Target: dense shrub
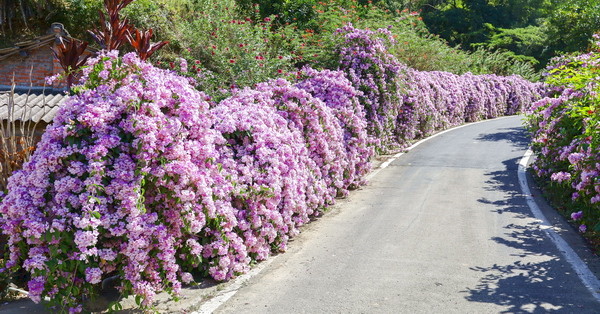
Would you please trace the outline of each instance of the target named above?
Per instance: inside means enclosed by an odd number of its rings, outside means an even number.
[[[386,23],[392,26],[391,30],[396,41],[395,45],[390,47],[390,52],[402,62],[412,68],[423,71],[442,71],[460,74],[470,72],[474,74],[488,74],[507,75],[516,74],[533,81],[539,80],[539,73],[534,67],[536,62],[529,60],[521,60],[512,53],[507,51],[479,48],[471,52],[451,46],[443,39],[429,31],[423,22],[419,12],[400,11],[392,18],[367,19],[362,23]]]
[[[306,90],[314,96],[322,100],[331,109],[341,125],[343,132],[343,136],[347,157],[348,166],[343,176],[345,188],[356,188],[364,183],[363,178],[368,173],[371,168],[370,160],[374,153],[373,149],[369,144],[369,140],[366,127],[367,125],[364,110],[358,98],[359,92],[353,87],[351,82],[347,79],[342,71],[333,71],[329,70],[317,71],[309,67],[305,67],[302,71],[302,80],[295,85],[301,89]]]
[[[405,10],[392,12],[372,4],[359,5],[359,1],[335,0],[337,1],[317,2],[308,10],[312,20],[308,22],[300,18],[296,20],[286,19],[289,24],[281,30],[291,42],[289,47],[302,58],[297,61],[297,65],[309,64],[314,67],[333,69],[337,68],[339,60],[334,52],[341,39],[335,35],[335,30],[349,23],[360,29],[372,29],[388,28],[395,43],[387,47],[389,53],[411,68],[424,71],[443,71],[459,74],[470,72],[474,74],[489,74],[506,75],[517,74],[527,79],[537,81],[540,75],[534,68],[535,63],[519,59],[513,53],[480,48],[470,52],[451,46],[438,36],[430,33],[418,12]],[[303,3],[295,2],[289,6],[297,6],[298,11],[304,9]],[[280,12],[283,16],[277,21],[285,20],[291,11]]]
[[[387,52],[387,48],[394,42],[389,29],[379,29],[375,31],[354,28],[351,23],[336,31],[345,39],[338,47],[340,69],[345,72],[356,89],[360,91],[359,100],[364,108],[368,132],[376,146],[378,152],[386,152],[390,150],[394,150],[397,143],[394,132],[396,128],[396,119],[401,101],[402,88],[400,79],[402,71],[407,69],[395,57]]]
[[[267,17],[262,19],[256,14],[241,16],[237,10],[235,0],[226,1],[204,1],[195,4],[194,17],[182,24],[182,34],[180,41],[186,46],[182,52],[190,67],[190,76],[197,78],[199,89],[218,99],[222,99],[231,94],[232,89],[247,87],[273,78],[286,76],[290,72],[295,72],[292,67],[295,55],[282,44],[282,35],[272,29],[273,17]]]
[[[552,181],[554,185],[569,192],[573,201],[566,206],[573,212],[571,218],[579,223],[579,231],[594,234],[600,233],[600,185],[597,180],[600,173],[599,150],[600,139],[598,128],[600,121],[598,110],[600,88],[597,83],[598,66],[600,65],[600,35],[594,35],[594,50],[586,54],[557,59],[548,69],[549,75],[546,82],[554,86],[554,94],[536,102],[529,116],[529,127],[533,135],[533,147],[538,156],[533,166],[538,176]]]
[[[243,238],[249,254],[256,260],[263,260],[268,257],[271,249],[284,250],[289,237],[298,233],[297,227],[306,223],[315,210],[317,201],[322,195],[312,193],[319,185],[323,195],[325,185],[321,182],[315,182],[314,173],[319,171],[315,163],[309,156],[309,152],[303,140],[304,136],[301,129],[290,128],[286,119],[277,113],[276,103],[272,92],[246,89],[223,101],[212,110],[215,117],[215,129],[223,135],[224,141],[217,145],[220,155],[218,162],[235,183],[231,197],[232,205],[236,208],[237,226]]]
[[[31,298],[36,301],[45,296],[51,297],[53,305],[77,308],[82,296],[94,297],[102,279],[115,274],[120,275],[123,294],[141,295],[144,304],[149,304],[156,292],[163,290],[177,293],[181,286],[180,281],[189,282],[191,276],[183,271],[186,266],[205,267],[214,278],[225,279],[246,270],[249,261],[241,240],[233,231],[236,220],[235,213],[226,198],[232,188],[214,162],[219,156],[214,143],[220,134],[213,130],[205,95],[195,90],[186,80],[142,62],[130,53],[119,60],[114,52],[92,60],[77,94],[69,99],[43,137],[32,159],[9,179],[9,193],[0,206],[2,230],[8,235],[11,253],[8,268],[21,266],[31,273],[32,279],[28,285]]]

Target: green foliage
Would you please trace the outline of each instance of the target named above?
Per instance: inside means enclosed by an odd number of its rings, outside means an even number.
[[[511,51],[518,55],[531,56],[541,56],[544,52],[545,44],[548,40],[547,31],[546,27],[531,25],[520,28],[497,28],[490,24],[484,25],[490,29],[491,36],[487,42],[473,45],[476,47],[484,47],[493,50],[502,49]],[[529,57],[530,60],[536,63],[538,62],[533,57]]]
[[[581,51],[587,48],[589,38],[596,32],[600,30],[600,0],[566,0],[562,1],[555,1],[552,6],[548,20],[549,30],[549,43],[557,50],[570,52]]]
[[[387,9],[373,5],[361,5],[355,1],[352,5],[345,7],[334,2],[316,4],[314,9],[317,13],[313,19],[312,24],[300,22],[290,24],[284,28],[288,38],[293,38],[291,46],[295,48],[304,59],[296,65],[309,64],[314,67],[336,68],[338,62],[335,50],[339,36],[332,36],[337,29],[349,22],[360,28],[376,29],[389,27],[397,44],[390,46],[390,52],[402,62],[415,69],[427,71],[446,71],[458,74],[469,72],[476,74],[486,74],[493,73],[501,75],[517,74],[534,81],[539,79],[539,75],[534,68],[535,59],[516,55],[512,52],[480,48],[471,53],[449,46],[447,42],[439,36],[431,34],[417,12],[411,12],[407,10],[393,12]]]
[[[512,51],[515,55],[522,55],[535,58],[542,61],[541,66],[549,59],[547,29],[544,23],[544,19],[547,15],[549,5],[547,0],[463,0],[451,2],[447,1],[436,7],[424,7],[423,17],[429,29],[454,45],[460,45],[467,49],[474,50],[480,46],[492,50],[500,49]]]
[[[568,61],[568,62],[550,70],[547,83],[555,86],[571,88],[575,90],[582,91],[582,96],[571,100],[569,111],[570,117],[578,121],[585,121],[585,128],[581,138],[592,137],[591,146],[595,149],[600,149],[600,136],[598,133],[598,126],[600,126],[600,85],[597,84],[600,71],[598,64],[600,64],[600,55],[597,53],[590,53],[587,57],[583,58],[579,57]]]
[[[34,34],[39,28],[46,30],[51,23],[50,19],[55,19],[58,14],[65,9],[66,0],[2,0],[0,3],[0,37],[9,38],[13,37],[20,38]]]
[[[379,29],[390,26],[397,44],[391,47],[391,52],[401,61],[418,70],[441,70],[459,74],[467,72],[475,73],[518,74],[530,79],[536,79],[537,75],[532,67],[536,62],[529,56],[539,52],[545,29],[538,26],[525,26],[519,29],[505,28],[490,23],[484,30],[477,31],[475,26],[492,17],[498,21],[522,11],[519,21],[531,20],[537,11],[526,10],[542,0],[533,0],[522,2],[505,0],[489,3],[485,1],[397,0],[293,0],[259,1],[245,0],[136,0],[122,12],[137,27],[154,30],[154,41],[169,40],[169,44],[152,58],[164,64],[178,64],[178,56],[184,56],[190,64],[201,89],[215,95],[231,88],[247,86],[294,71],[306,64],[319,68],[337,68],[336,44],[340,39],[334,32],[349,22],[359,28]],[[103,0],[63,0],[64,10],[57,16],[74,37],[89,40],[86,30],[96,27],[97,14]],[[409,9],[426,8],[426,16],[435,17],[442,36],[433,35],[417,13]],[[486,41],[471,53],[448,46],[447,38],[452,43],[467,41]],[[484,12],[484,16],[476,17],[473,12]],[[444,10],[430,10],[437,6]]]
[[[535,63],[533,59],[523,56],[517,55],[510,51],[503,50],[498,50],[492,51],[484,49],[478,49],[471,53],[468,62],[470,62],[469,67],[474,70],[473,73],[477,74],[492,73],[507,76],[505,75],[517,74],[531,81],[538,81],[540,78],[540,72],[534,68]]]
[[[94,0],[68,0],[67,11],[70,18],[65,17],[63,21],[65,28],[74,35],[82,39],[88,29],[92,28],[94,23],[98,20],[98,11],[102,10],[102,1]]]
[[[198,88],[220,98],[226,96],[232,88],[239,88],[256,84],[277,76],[284,75],[293,70],[292,65],[296,57],[286,47],[285,43],[286,37],[285,33],[272,31],[273,16],[262,19],[256,14],[249,17],[241,17],[236,2],[231,0],[214,4],[210,1],[196,1],[194,7],[195,13],[193,17],[183,23],[179,40],[185,48],[182,52],[184,57],[191,63],[191,72],[198,82]]]

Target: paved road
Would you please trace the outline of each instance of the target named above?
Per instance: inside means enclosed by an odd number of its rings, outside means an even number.
[[[552,243],[543,235],[529,210],[520,191],[517,176],[517,165],[527,146],[527,141],[519,116],[472,125],[443,134],[419,146],[393,163],[377,175],[367,187],[353,193],[348,201],[344,201],[326,217],[312,225],[292,243],[290,251],[280,256],[216,311],[223,313],[483,313],[517,312],[600,313],[600,305],[586,289]]]

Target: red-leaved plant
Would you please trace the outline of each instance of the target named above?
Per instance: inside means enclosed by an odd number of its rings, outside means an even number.
[[[62,37],[59,37],[60,43],[56,48],[51,48],[55,56],[59,61],[61,66],[66,73],[67,87],[69,90],[76,77],[79,68],[84,65],[89,56],[89,55],[85,53],[88,43],[86,42],[76,40],[71,38],[65,41]]]
[[[100,27],[92,30],[88,30],[88,32],[101,47],[106,50],[117,50],[126,42],[128,33],[132,28],[132,26],[127,19],[120,20],[120,11],[132,2],[134,0],[104,0],[104,6],[108,15],[108,20],[102,11],[99,11],[100,19]]]
[[[164,41],[156,43],[152,43],[151,39],[153,35],[153,30],[141,31],[133,27],[132,26],[127,35],[127,39],[138,55],[141,60],[146,60],[156,51],[164,46],[170,42]]]

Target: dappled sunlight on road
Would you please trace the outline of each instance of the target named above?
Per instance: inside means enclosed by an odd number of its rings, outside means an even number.
[[[515,260],[511,263],[475,266],[469,269],[482,274],[476,287],[469,287],[463,292],[467,293],[466,299],[474,302],[491,303],[507,307],[503,313],[525,312],[529,313],[556,312],[577,313],[597,312],[597,304],[590,304],[588,291],[581,285],[579,294],[573,293],[572,276],[574,272],[554,245],[549,241],[537,220],[533,216],[519,187],[516,168],[520,158],[503,161],[506,170],[487,173],[486,190],[501,192],[498,199],[478,199],[480,203],[493,206],[492,211],[507,218],[508,223],[502,227],[504,231],[501,236],[493,236],[490,240],[501,245],[501,250],[506,250]]]

